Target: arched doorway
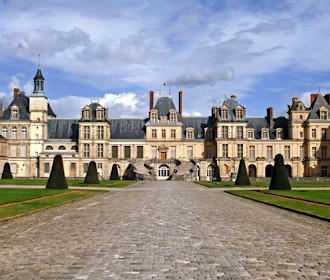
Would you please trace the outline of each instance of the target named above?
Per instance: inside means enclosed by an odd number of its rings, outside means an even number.
[[[292,177],[292,167],[289,165],[285,165],[285,167],[287,171],[288,177]]]
[[[268,177],[272,177],[273,170],[273,166],[270,164],[266,166],[265,171],[265,176]]]
[[[229,172],[229,168],[228,165],[224,164],[222,167],[222,174],[220,175],[224,175],[227,176]]]
[[[161,180],[167,180],[169,177],[170,170],[168,166],[166,165],[161,165],[158,169],[158,179]]]
[[[256,166],[254,164],[250,164],[248,168],[249,170],[249,177],[256,177],[257,173]]]
[[[207,181],[212,181],[215,173],[214,172],[214,167],[211,165],[209,165],[207,169]]]

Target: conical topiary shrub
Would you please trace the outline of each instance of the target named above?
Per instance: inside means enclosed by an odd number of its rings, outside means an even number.
[[[244,159],[241,159],[240,162],[237,177],[235,183],[235,185],[250,185],[250,181],[248,176]]]
[[[136,180],[137,178],[136,174],[134,170],[134,168],[132,164],[129,164],[125,171],[123,176],[123,180]]]
[[[88,169],[85,178],[84,183],[87,184],[99,184],[98,174],[95,161],[91,161],[88,166]]]
[[[110,178],[110,180],[120,180],[120,177],[119,177],[117,164],[114,164],[112,167]]]
[[[284,162],[283,157],[280,153],[275,156],[275,163],[269,187],[270,190],[291,190],[290,182],[289,181],[287,171],[284,165]]]
[[[4,165],[3,171],[1,179],[13,179],[12,172],[11,174],[10,166],[8,162],[7,161]]]
[[[215,165],[214,168],[214,175],[215,181],[219,182],[221,181],[220,170],[218,165]]]
[[[46,188],[55,189],[64,189],[68,188],[67,183],[64,172],[63,163],[61,155],[56,155],[54,158],[50,176],[49,175],[48,181],[46,185]]]

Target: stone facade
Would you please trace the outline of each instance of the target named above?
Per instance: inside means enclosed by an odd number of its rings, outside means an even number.
[[[219,166],[221,176],[225,181],[235,178],[240,159],[245,158],[250,177],[270,177],[274,163],[274,158],[277,153],[283,154],[289,175],[293,177],[305,177],[328,176],[329,172],[330,135],[329,131],[330,117],[329,95],[311,94],[311,107],[306,107],[298,98],[292,98],[292,102],[288,107],[288,117],[273,118],[273,108],[268,108],[266,117],[246,117],[246,107],[239,104],[235,95],[225,100],[221,106],[211,108],[211,115],[206,117],[182,117],[182,91],[179,92],[179,111],[175,106],[170,96],[159,96],[154,106],[154,93],[150,91],[150,100],[149,115],[144,119],[110,119],[108,109],[94,101],[82,108],[80,119],[57,119],[49,104],[44,92],[44,79],[39,68],[34,79],[34,93],[28,97],[18,89],[14,89],[14,98],[8,108],[0,111],[0,167],[2,172],[4,163],[9,161],[14,177],[48,177],[54,156],[58,154],[62,154],[66,177],[80,178],[85,176],[88,164],[92,160],[96,161],[100,178],[108,179],[113,165],[117,163],[120,176],[124,174],[128,165],[132,164],[139,179],[150,180],[212,180],[215,166]]]

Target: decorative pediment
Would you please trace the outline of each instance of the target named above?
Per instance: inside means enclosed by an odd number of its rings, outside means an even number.
[[[170,148],[164,145],[160,145],[158,148],[158,151],[161,152],[167,152],[169,149]]]

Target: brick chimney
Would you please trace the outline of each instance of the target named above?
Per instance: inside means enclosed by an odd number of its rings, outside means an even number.
[[[292,97],[292,104],[296,101],[298,101],[298,97]]]
[[[213,122],[214,120],[215,122],[216,116],[216,108],[217,107],[213,106],[211,112]]]
[[[179,114],[180,120],[182,123],[182,92],[180,89],[179,94]]]
[[[330,93],[329,93],[324,96],[324,97],[328,104],[330,105]]]
[[[273,114],[273,109],[274,108],[271,107],[267,108],[267,120],[269,124],[269,127],[272,129],[274,127]]]
[[[311,106],[313,103],[316,99],[318,95],[318,93],[311,93],[310,97],[311,99]]]
[[[0,112],[0,117],[2,118],[4,115],[4,111],[1,107]]]
[[[236,99],[238,97],[234,94],[232,94],[231,97],[232,99]]]
[[[19,88],[14,88],[14,99],[19,93]]]
[[[149,92],[150,98],[150,110],[154,109],[153,108],[154,98],[154,92],[152,91]]]

